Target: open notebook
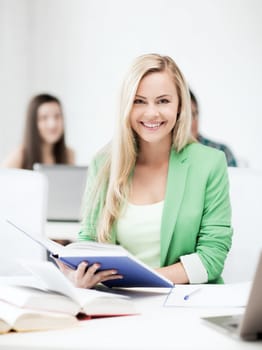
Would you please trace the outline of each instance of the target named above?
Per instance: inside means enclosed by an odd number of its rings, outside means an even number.
[[[219,330],[221,330],[231,335],[239,337],[245,340],[251,340],[262,339],[262,251],[261,251],[254,279],[251,288],[247,304],[243,315],[228,315],[212,317],[208,317],[202,318],[206,323],[213,326]]]

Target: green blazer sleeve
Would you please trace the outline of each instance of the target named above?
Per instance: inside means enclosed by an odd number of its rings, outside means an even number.
[[[82,226],[81,230],[78,235],[78,239],[82,241],[87,240],[97,241],[97,227],[99,215],[101,211],[103,206],[106,193],[106,188],[101,192],[99,196],[99,202],[96,208],[94,208],[93,215],[85,215],[85,209],[89,203],[88,203],[90,196],[89,197],[90,192],[94,185],[99,170],[103,163],[104,158],[102,155],[98,155],[97,157],[92,160],[88,167],[88,173],[87,180],[84,197],[84,202]]]
[[[179,261],[180,256],[197,253],[206,269],[208,274],[208,281],[213,283],[222,282],[221,275],[223,268],[225,259],[231,246],[232,235],[231,220],[231,209],[229,195],[229,188],[226,159],[223,152],[195,143],[188,146],[178,155],[174,150],[171,154],[170,159],[166,195],[164,209],[162,218],[161,237],[161,266],[166,266]]]

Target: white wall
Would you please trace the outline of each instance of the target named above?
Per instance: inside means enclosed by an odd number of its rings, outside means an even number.
[[[30,77],[31,46],[29,38],[30,36],[30,24],[29,15],[30,11],[29,4],[26,0],[16,1],[18,0],[0,0],[0,160],[13,147],[21,140],[24,123],[24,110],[31,91],[29,87]]]
[[[129,64],[137,55],[150,52],[157,52],[170,55],[176,60],[199,99],[201,110],[201,127],[203,134],[228,144],[237,156],[246,159],[251,167],[262,168],[260,131],[262,127],[262,105],[260,101],[262,93],[262,2],[258,0],[164,0],[160,1],[152,0],[23,0],[0,0],[0,13],[5,10],[5,24],[0,26],[5,30],[4,40],[1,35],[1,45],[5,52],[5,58],[1,66],[8,81],[8,90],[4,81],[0,80],[1,95],[5,101],[1,103],[0,160],[8,149],[13,148],[19,141],[25,102],[26,97],[46,90],[59,96],[63,102],[66,115],[68,143],[77,151],[77,159],[79,163],[88,163],[94,152],[110,139],[113,130],[116,101],[121,80]],[[20,53],[25,51],[27,46],[26,56]]]

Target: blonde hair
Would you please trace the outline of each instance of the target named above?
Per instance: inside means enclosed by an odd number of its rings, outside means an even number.
[[[134,133],[131,127],[129,118],[137,88],[142,78],[151,73],[167,71],[172,77],[177,90],[179,101],[179,113],[173,133],[173,140],[172,145],[177,152],[180,152],[186,145],[192,141],[190,132],[191,126],[191,113],[189,89],[183,75],[177,65],[170,57],[157,54],[146,54],[135,59],[128,72],[122,86],[119,105],[118,118],[112,143],[106,147],[104,154],[105,160],[96,177],[95,184],[92,188],[88,201],[90,203],[86,209],[85,214],[91,218],[99,212],[99,217],[96,228],[96,234],[98,241],[102,242],[111,241],[110,233],[114,224],[118,218],[121,209],[121,205],[127,201],[129,189],[129,179],[134,168],[137,156],[137,144]],[[97,206],[102,203],[101,208]]]

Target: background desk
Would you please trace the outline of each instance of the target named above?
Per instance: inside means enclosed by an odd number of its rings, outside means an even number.
[[[189,349],[200,350],[220,349],[227,350],[249,350],[262,348],[262,342],[245,342],[233,339],[208,327],[201,321],[200,316],[204,316],[218,314],[223,314],[232,312],[237,313],[244,310],[234,308],[234,309],[167,308],[162,306],[166,296],[165,294],[156,294],[155,289],[141,295],[135,293],[133,298],[141,315],[110,318],[106,318],[80,322],[78,326],[70,329],[42,332],[18,333],[11,333],[4,335],[0,335],[0,349],[11,350],[60,350],[71,349],[78,350],[82,349],[89,350],[103,350],[107,349],[118,350],[144,350],[172,350],[176,349],[181,350]]]
[[[51,222],[47,221],[46,224],[45,228],[45,232],[48,238],[58,240],[65,240],[76,241],[78,236],[78,233],[80,229],[80,223],[76,222]]]

